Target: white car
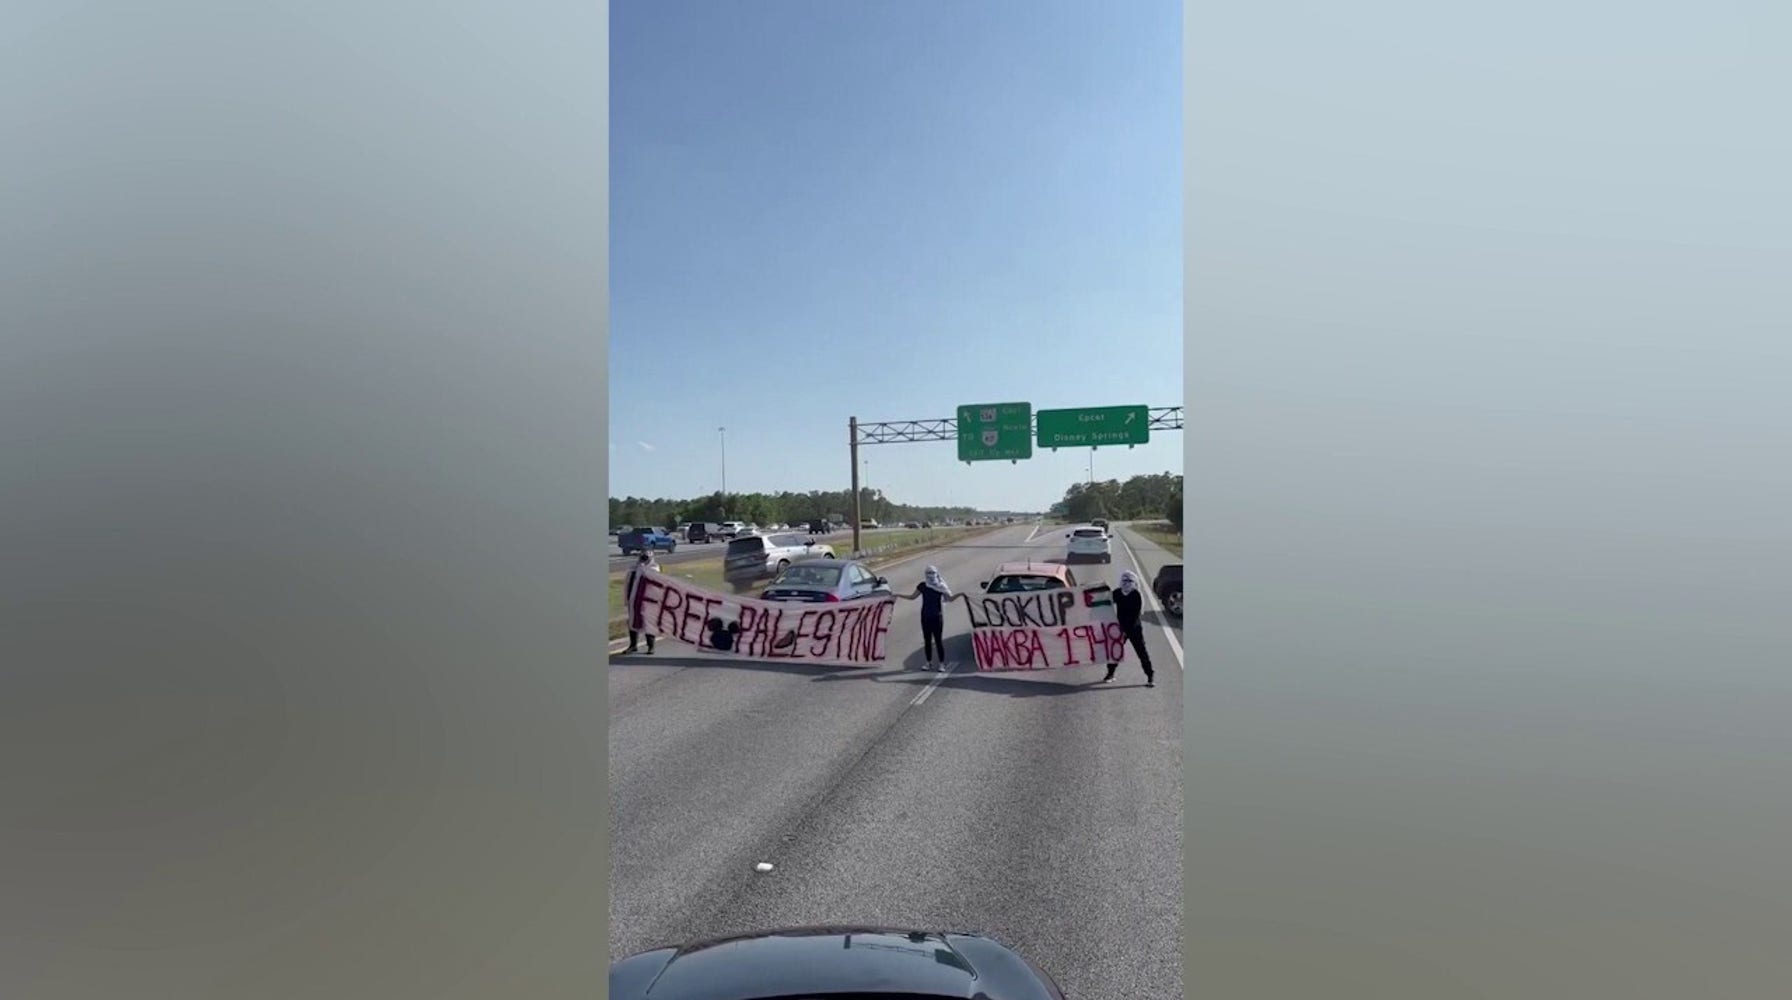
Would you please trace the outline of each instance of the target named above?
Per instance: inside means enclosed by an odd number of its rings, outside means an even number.
[[[1109,537],[1105,529],[1091,525],[1083,525],[1065,534],[1068,541],[1066,559],[1066,564],[1081,559],[1089,559],[1105,563],[1111,563],[1111,549]]]
[[[836,553],[832,546],[820,543],[805,534],[743,534],[729,542],[724,558],[724,580],[738,586],[777,576],[794,562],[808,558],[836,559]]]

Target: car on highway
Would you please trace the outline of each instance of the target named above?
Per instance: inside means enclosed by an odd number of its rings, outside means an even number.
[[[788,533],[767,535],[744,534],[729,540],[723,559],[723,580],[738,587],[775,577],[798,560],[811,557],[836,558],[836,553],[831,546],[817,542],[805,535]]]
[[[673,536],[655,529],[633,529],[622,534],[617,541],[623,555],[629,555],[644,551],[662,551],[670,553],[676,550],[677,541]]]
[[[808,522],[807,527],[808,532],[812,535],[827,534],[832,531],[832,527],[827,521],[820,519],[816,519]]]
[[[762,600],[790,602],[842,602],[892,595],[888,579],[878,575],[861,562],[823,557],[811,557],[791,564],[774,578],[761,594]]]
[[[1089,525],[1077,527],[1066,533],[1067,544],[1066,561],[1071,562],[1085,559],[1107,563],[1112,561],[1110,540],[1105,528]]]
[[[980,589],[992,594],[1033,592],[1068,588],[1077,586],[1075,576],[1068,566],[1059,563],[1045,562],[1013,562],[1000,564],[990,580],[979,582]]]
[[[684,531],[685,541],[694,544],[705,544],[711,541],[709,524],[700,522],[693,522],[685,526]]]
[[[877,529],[879,526],[877,521],[873,519],[863,519],[860,523],[861,530],[872,529]]]
[[[1183,564],[1167,564],[1160,568],[1153,580],[1152,590],[1169,615],[1179,618],[1183,615]]]
[[[774,998],[837,1000],[856,997],[890,1000],[1066,1000],[1064,993],[1044,969],[993,937],[977,933],[924,931],[880,926],[837,926],[779,929],[651,949],[620,959],[609,968],[608,996],[616,1000],[767,1000]]]
[[[1090,526],[1102,529],[1104,533],[1111,535],[1112,534],[1109,520],[1101,518],[1097,518],[1090,521]]]
[[[725,540],[732,539],[746,532],[747,526],[744,522],[736,521],[725,521],[716,526],[712,534]]]

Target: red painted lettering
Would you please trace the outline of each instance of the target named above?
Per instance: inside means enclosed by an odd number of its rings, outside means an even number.
[[[649,625],[645,612],[642,617],[644,629],[660,635],[667,635],[676,628],[678,609],[682,607],[684,602],[684,595],[680,590],[651,579],[644,579],[640,588],[644,603],[651,603],[655,605],[655,615]],[[657,589],[658,593],[657,599],[647,597],[649,593]]]
[[[680,617],[675,637],[680,641],[695,645],[699,644],[702,636],[702,624],[707,616],[707,601],[696,601],[686,598],[684,614]]]
[[[1077,666],[1080,662],[1076,656],[1075,650],[1072,640],[1072,629],[1062,628],[1055,633],[1064,648],[1064,658],[1063,665],[1068,666]]]
[[[828,610],[817,613],[814,621],[813,634],[816,641],[810,647],[811,655],[817,657],[830,657],[835,646],[837,618],[836,612]]]

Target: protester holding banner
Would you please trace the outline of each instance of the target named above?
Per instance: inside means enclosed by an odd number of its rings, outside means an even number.
[[[651,550],[643,550],[639,555],[635,568],[631,570],[625,585],[625,605],[629,626],[629,643],[625,653],[630,654],[636,653],[640,637],[635,618],[635,592],[646,571],[657,572],[660,568],[655,560]],[[654,635],[650,631],[646,636],[646,652],[651,655],[654,650]]]
[[[925,662],[923,670],[932,671],[934,650],[937,645],[941,670],[947,667],[943,640],[944,618],[944,603],[956,598],[936,566],[927,566],[924,578],[912,594],[905,595],[905,599],[922,601],[921,617]]]
[[[1138,655],[1139,661],[1147,679],[1146,687],[1154,687],[1154,672],[1146,649],[1142,624],[1142,614],[1143,600],[1136,575],[1129,570],[1121,573],[1120,583],[1114,598],[1117,621],[1124,633],[1127,640]],[[1117,662],[1109,662],[1103,683],[1113,682],[1117,668]]]

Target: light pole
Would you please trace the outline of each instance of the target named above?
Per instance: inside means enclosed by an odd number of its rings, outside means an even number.
[[[720,436],[721,458],[721,481],[722,519],[727,520],[726,462],[726,450],[725,427],[718,427],[718,432]]]

